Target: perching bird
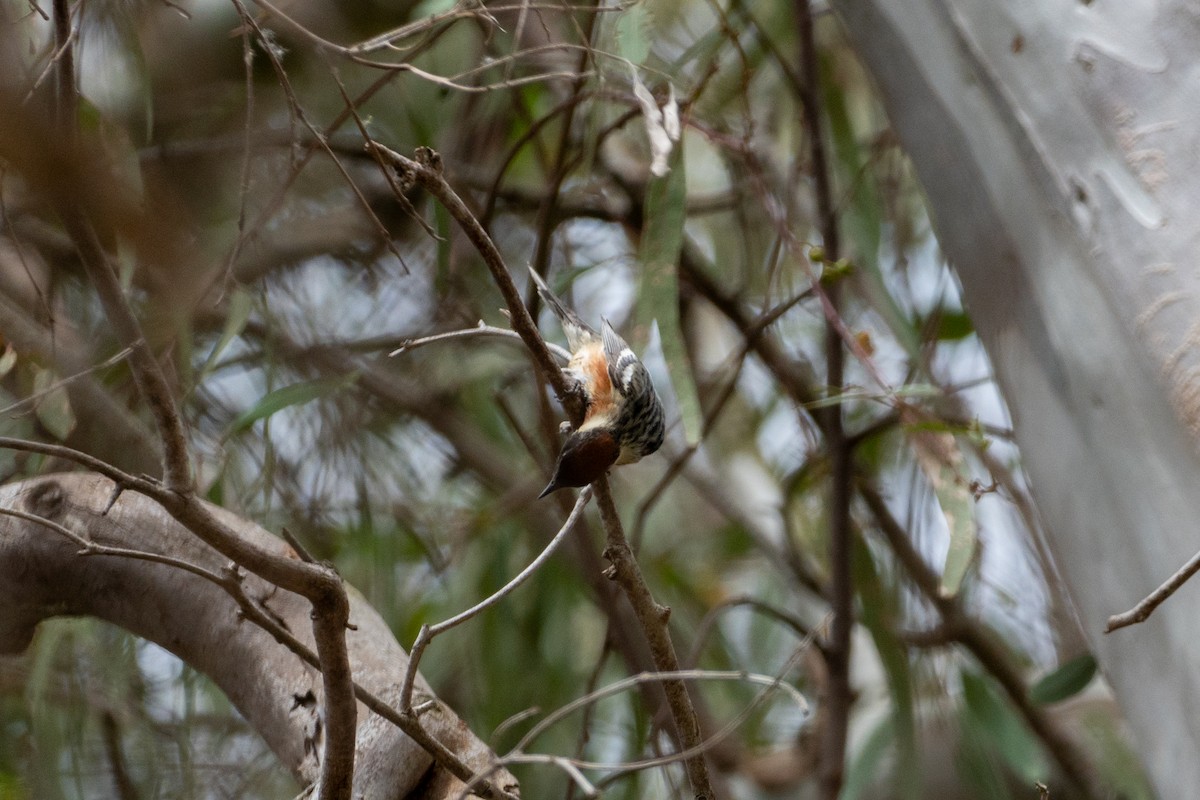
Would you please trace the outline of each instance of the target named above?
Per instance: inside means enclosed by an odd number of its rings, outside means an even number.
[[[611,466],[632,463],[658,450],[664,440],[664,416],[662,406],[646,368],[607,320],[603,320],[602,333],[598,334],[551,292],[540,275],[530,268],[531,275],[543,300],[560,320],[572,355],[564,371],[570,380],[576,381],[586,402],[585,418],[563,443],[552,480],[538,498],[562,488],[586,486],[603,475]]]

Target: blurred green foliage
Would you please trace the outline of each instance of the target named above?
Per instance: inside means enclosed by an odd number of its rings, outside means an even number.
[[[614,473],[615,492],[656,599],[671,607],[672,632],[688,666],[778,675],[820,707],[825,667],[812,640],[825,632],[827,462],[813,410],[841,405],[861,469],[882,487],[917,548],[940,576],[949,547],[956,554],[947,588],[1031,675],[1068,663],[1040,683],[1035,697],[1069,726],[1123,798],[1149,797],[1111,701],[1078,654],[1078,641],[1013,501],[1025,495],[1004,409],[909,170],[868,82],[830,14],[819,15],[821,132],[801,125],[796,28],[786,5],[762,0],[582,6],[421,3],[289,4],[290,17],[327,40],[348,46],[411,25],[391,46],[322,53],[292,25],[259,8],[262,42],[229,3],[80,3],[81,81],[100,159],[140,199],[106,218],[147,336],[173,370],[207,498],[278,530],[285,526],[370,600],[402,642],[498,589],[534,557],[566,515],[554,499],[533,502],[557,450],[559,412],[521,348],[501,338],[465,337],[386,354],[413,337],[506,322],[495,285],[445,211],[417,190],[401,195],[364,148],[356,125],[400,153],[428,144],[441,154],[448,179],[484,221],[518,281],[535,258],[587,319],[632,326],[671,414],[664,453]],[[92,620],[46,623],[27,653],[0,661],[0,798],[111,798],[116,760],[122,760],[143,798],[291,797],[299,790],[219,692],[164,651]],[[854,505],[857,622],[851,673],[855,694],[844,797],[1030,797],[1033,779],[1052,785],[1055,800],[1072,797],[1049,755],[979,663],[937,633],[939,616]],[[1,249],[22,248],[30,281],[5,284],[0,390],[4,433],[64,442],[144,472],[155,462],[133,433],[153,436],[125,366],[90,369],[117,351],[61,232],[6,145],[0,165]],[[431,645],[421,667],[441,696],[503,755],[543,715],[647,666],[602,570],[602,534],[593,519],[514,596]],[[724,797],[810,797],[814,788],[820,718],[748,683],[695,683],[709,732],[754,708],[712,751]],[[619,765],[671,751],[654,688],[640,687],[586,706],[549,728],[528,749],[609,765],[584,771],[618,799],[683,796],[679,766],[625,773]],[[25,94],[54,57],[49,25],[26,2],[3,0],[1,52]],[[633,69],[662,105],[677,96],[685,130],[666,177],[650,179],[647,136],[629,80]],[[848,285],[842,316],[856,349],[842,392],[825,386],[821,267]],[[804,251],[819,242],[807,143],[827,136],[843,247],[833,264]],[[563,772],[541,765],[516,767],[526,797],[580,797]],[[64,465],[4,454],[0,463],[12,479]],[[788,362],[782,376],[758,347],[765,338]],[[919,453],[920,435],[939,437],[949,450]],[[98,394],[129,413],[119,426]],[[18,340],[18,322],[46,335]]]

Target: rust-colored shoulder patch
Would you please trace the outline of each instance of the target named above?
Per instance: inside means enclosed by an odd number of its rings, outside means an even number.
[[[587,345],[579,350],[572,360],[578,360],[578,369],[585,379],[589,400],[589,405],[584,422],[595,416],[607,416],[615,410],[615,401],[612,384],[602,346],[598,341]]]

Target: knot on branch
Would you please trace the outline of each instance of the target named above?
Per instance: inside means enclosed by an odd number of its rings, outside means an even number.
[[[62,515],[66,505],[66,494],[60,484],[53,480],[47,480],[33,487],[24,498],[24,505],[29,512],[45,519],[56,520]]]
[[[443,163],[441,155],[436,151],[429,147],[421,146],[414,151],[414,159],[422,166],[439,175],[443,173]]]

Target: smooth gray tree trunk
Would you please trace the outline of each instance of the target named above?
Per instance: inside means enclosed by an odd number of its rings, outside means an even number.
[[[1136,737],[1138,746],[1161,798],[1192,798],[1200,784],[1200,579],[1188,584],[1145,623],[1104,635],[1105,619],[1134,605],[1200,549],[1200,346],[1200,7],[1179,0],[1106,2],[961,0],[831,0],[837,13],[882,93],[889,115],[928,195],[941,245],[960,276],[964,294],[1014,417],[1016,435],[1055,557],[1094,650]]]

